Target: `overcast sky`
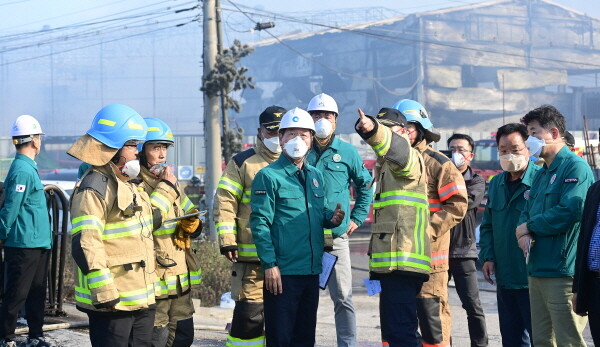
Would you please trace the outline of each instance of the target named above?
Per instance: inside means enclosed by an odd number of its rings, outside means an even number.
[[[182,0],[35,0],[0,0],[0,33],[12,33],[22,31],[33,31],[38,30],[47,25],[52,28],[96,19],[103,16],[117,16],[121,13],[136,13],[143,11],[185,4],[193,5],[197,1]],[[408,0],[370,0],[366,2],[362,0],[310,0],[296,1],[274,0],[236,0],[236,3],[283,14],[292,12],[330,10],[346,8],[364,8],[366,4],[375,7],[384,7],[404,13],[420,12],[440,8],[451,7],[480,2],[475,0],[424,0],[420,1]],[[555,2],[596,17],[600,18],[600,0],[556,0]],[[232,5],[226,0],[221,0],[224,7]]]

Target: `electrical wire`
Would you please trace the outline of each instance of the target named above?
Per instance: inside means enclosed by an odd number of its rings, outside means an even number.
[[[585,62],[578,62],[558,59],[538,57],[528,57],[522,54],[495,51],[478,48],[464,46],[460,46],[441,42],[433,42],[421,39],[405,38],[375,33],[358,29],[353,29],[348,27],[344,27],[304,21],[292,18],[286,18],[285,16],[277,15],[278,19],[313,25],[341,31],[390,40],[395,42],[404,41],[419,43],[456,49],[461,50],[465,50],[484,53],[496,54],[502,56],[508,56],[534,60],[565,64],[574,64],[587,66],[596,68],[600,68],[600,64],[589,63]],[[261,15],[259,14],[242,10],[235,3],[230,0],[227,1],[237,8],[237,11],[243,13],[250,21],[255,22],[249,15],[252,14]],[[283,42],[279,38],[274,37],[279,43]],[[223,10],[232,10],[230,9],[223,8]],[[271,36],[275,36],[273,34],[269,33]],[[263,31],[268,32],[268,30]]]
[[[183,26],[193,22],[197,22],[197,19],[193,19],[189,21],[175,25],[171,25],[152,30],[134,34],[120,37],[108,40],[104,40],[100,42],[96,42],[92,44],[71,48],[56,52],[20,59],[12,61],[8,61],[4,63],[0,64],[0,66],[6,66],[47,57],[78,50],[104,44],[122,40],[127,39],[133,37],[141,36],[165,30]]]

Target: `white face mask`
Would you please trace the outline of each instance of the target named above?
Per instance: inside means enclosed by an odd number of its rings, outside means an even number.
[[[453,152],[452,154],[452,158],[451,159],[457,168],[463,166],[465,162],[465,158],[462,154],[457,152]]]
[[[500,156],[500,164],[503,170],[509,172],[518,172],[522,170],[526,167],[528,162],[528,158],[522,155],[516,155],[512,153]]]
[[[157,177],[161,176],[165,169],[166,169],[167,165],[166,163],[161,163],[163,164],[156,164],[149,168],[149,172],[153,174]]]
[[[293,159],[298,159],[303,158],[306,154],[308,152],[309,148],[305,141],[301,137],[297,136],[285,143],[284,148],[285,152]]]
[[[278,136],[274,136],[274,137],[262,139],[263,143],[267,149],[271,152],[275,154],[281,153],[282,149],[279,142],[279,138]]]
[[[322,118],[315,122],[315,127],[316,137],[320,138],[321,139],[325,139],[330,136],[333,130],[333,125],[329,120]]]
[[[140,171],[140,163],[138,159],[134,159],[129,161],[125,163],[121,169],[120,169],[122,174],[130,178],[135,178],[139,175]]]
[[[528,148],[531,155],[533,157],[537,160],[540,156],[543,148],[546,144],[545,140],[539,139],[533,136],[529,136],[525,143]]]

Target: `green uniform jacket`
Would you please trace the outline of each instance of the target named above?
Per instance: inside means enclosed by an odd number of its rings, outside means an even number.
[[[313,143],[313,148],[309,153],[306,160],[322,172],[325,181],[325,191],[329,205],[328,208],[334,210],[338,202],[346,214],[341,224],[337,227],[330,229],[334,238],[342,236],[348,229],[349,224],[351,219],[359,227],[367,217],[372,199],[372,190],[369,186],[372,180],[371,176],[365,167],[361,158],[354,146],[339,139],[340,138],[334,137],[330,145],[321,153],[317,147],[316,143]],[[350,194],[349,192],[351,180],[356,186],[356,199],[354,207],[350,212]]]
[[[588,189],[594,181],[592,171],[587,163],[564,146],[559,152],[549,168],[545,163],[543,168],[535,177],[531,186],[530,197],[527,201],[526,208],[521,215],[520,223],[526,222],[535,242],[531,249],[528,266],[528,275],[535,277],[556,277],[573,276],[577,247],[577,243],[585,198]]]
[[[329,221],[333,215],[333,211],[326,208],[326,201],[323,185],[323,174],[314,167],[305,163],[302,171],[305,177],[305,184],[302,186],[298,172],[300,171],[290,160],[286,155],[281,155],[277,160],[257,173],[252,184],[250,225],[254,241],[263,269],[267,269],[278,266],[282,275],[311,275],[320,274],[322,270],[322,259],[324,244],[323,228],[333,227]]]
[[[17,153],[4,183],[5,195],[4,205],[0,212],[0,240],[4,241],[4,246],[20,248],[41,248],[50,249],[52,245],[52,236],[48,209],[44,191],[44,187],[40,180],[36,164],[32,159],[25,155]]]
[[[515,232],[521,214],[524,210],[529,195],[532,182],[534,177],[541,168],[530,161],[528,166],[517,189],[511,196],[506,180],[510,173],[503,172],[494,177],[489,183],[488,199],[480,228],[480,250],[479,257],[482,262],[491,261],[495,263],[496,280],[499,286],[508,289],[523,289],[528,288],[527,272],[525,259],[516,239]]]

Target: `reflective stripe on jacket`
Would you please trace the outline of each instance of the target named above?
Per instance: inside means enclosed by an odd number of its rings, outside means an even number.
[[[369,249],[370,259],[370,272],[375,279],[378,274],[399,273],[405,273],[427,279],[431,269],[430,238],[427,227],[429,223],[427,192],[427,178],[425,172],[425,163],[419,152],[411,147],[408,138],[397,134],[371,117],[375,124],[375,129],[369,134],[359,133],[378,155],[377,181],[373,206],[374,212],[374,221]]]
[[[275,161],[279,155],[271,152],[265,147],[261,140],[257,140],[256,146],[234,156],[229,162],[219,182],[215,196],[213,210],[215,221],[216,230],[218,234],[221,247],[238,247],[238,261],[253,262],[259,262],[250,228],[249,219],[251,210],[250,203],[250,194],[252,187],[252,183],[258,171]]]

